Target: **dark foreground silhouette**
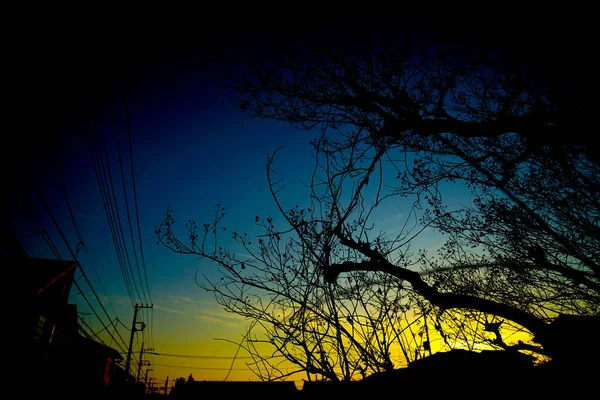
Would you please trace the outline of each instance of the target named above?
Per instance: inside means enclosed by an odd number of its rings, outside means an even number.
[[[453,350],[448,352],[438,353],[412,363],[409,367],[388,372],[374,374],[360,381],[341,383],[323,382],[305,382],[303,390],[297,390],[292,382],[213,382],[203,381],[189,382],[178,387],[169,397],[179,399],[197,399],[209,397],[238,395],[246,398],[269,399],[329,399],[362,397],[367,400],[372,396],[388,397],[419,396],[426,398],[465,396],[469,398],[496,398],[504,396],[516,398],[553,398],[561,395],[570,398],[582,398],[595,389],[598,370],[594,363],[586,363],[567,365],[554,362],[534,367],[533,360],[528,356],[515,351],[492,351],[472,352],[464,350]]]

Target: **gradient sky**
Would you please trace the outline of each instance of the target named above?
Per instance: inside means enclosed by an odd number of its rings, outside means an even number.
[[[103,128],[128,250],[134,263],[127,223],[112,119],[116,114],[130,207],[133,213],[131,171],[129,167],[125,103],[129,108],[132,148],[141,233],[147,278],[153,309],[141,311],[138,319],[149,326],[134,337],[134,375],[142,343],[155,351],[145,357],[152,365],[148,376],[162,386],[167,376],[172,380],[192,374],[196,380],[238,380],[257,379],[245,366],[244,353],[233,363],[237,348],[232,342],[239,341],[248,324],[241,317],[223,312],[210,293],[203,292],[193,280],[197,271],[218,278],[214,265],[194,257],[175,254],[155,242],[154,231],[170,204],[181,229],[189,218],[201,224],[210,221],[217,202],[227,209],[225,224],[230,231],[255,233],[254,215],[279,217],[267,187],[265,164],[269,153],[284,145],[274,166],[286,180],[282,200],[287,207],[308,202],[307,192],[299,179],[308,179],[314,166],[309,142],[317,133],[300,132],[275,121],[252,120],[235,110],[220,93],[214,74],[215,60],[235,55],[234,48],[260,47],[268,38],[281,36],[284,24],[288,30],[301,29],[286,20],[275,27],[272,23],[260,32],[233,28],[222,21],[205,24],[206,17],[195,22],[189,32],[167,33],[161,19],[151,20],[152,30],[135,30],[125,36],[106,19],[88,30],[43,15],[48,27],[37,21],[13,34],[22,54],[14,57],[26,78],[19,80],[10,75],[20,88],[20,97],[13,99],[25,112],[18,127],[6,132],[0,175],[7,194],[1,197],[5,220],[32,257],[56,258],[27,213],[33,209],[64,259],[72,258],[37,192],[38,188],[92,284],[91,289],[79,271],[76,279],[92,308],[73,286],[70,301],[77,304],[81,317],[106,344],[121,349],[102,328],[112,320],[118,328],[118,339],[128,343],[134,305],[150,299],[129,297],[98,186],[87,135],[93,121]],[[565,67],[555,46],[583,40],[575,34],[572,41],[564,37],[565,31],[549,26],[530,38],[532,54],[542,54],[546,73]],[[374,218],[378,228],[393,233],[404,223],[411,204],[394,201],[383,207]],[[443,195],[452,207],[467,199],[464,190],[451,186]],[[583,65],[593,68],[574,47],[572,68],[585,80],[591,75],[580,72]],[[435,249],[443,240],[435,234],[423,235],[417,247]],[[63,183],[85,246],[80,246],[62,190]],[[489,27],[487,19],[485,30],[469,25],[464,34],[478,41]],[[104,315],[93,293],[93,287],[110,317]],[[315,29],[313,22],[298,21],[306,31]],[[247,21],[248,25],[259,25],[258,21]],[[218,19],[214,13],[207,19]]]
[[[130,120],[132,148],[142,241],[147,277],[154,307],[151,312],[143,311],[138,319],[150,325],[147,331],[135,335],[134,346],[136,361],[142,341],[160,354],[220,357],[224,358],[191,358],[147,355],[154,370],[149,373],[161,383],[168,376],[172,379],[192,373],[196,379],[241,380],[254,378],[244,366],[243,356],[227,374],[237,347],[214,338],[238,341],[247,323],[240,317],[225,313],[214,301],[212,296],[197,287],[193,277],[197,271],[213,276],[215,268],[203,260],[175,254],[155,243],[154,230],[170,204],[182,228],[188,219],[209,222],[217,202],[227,208],[226,227],[252,233],[255,215],[268,216],[275,212],[266,182],[265,167],[268,155],[281,146],[286,147],[275,165],[287,179],[284,198],[291,204],[300,185],[298,178],[311,176],[310,136],[273,121],[253,121],[234,110],[226,98],[215,99],[219,88],[207,71],[200,44],[185,52],[179,49],[152,56],[151,63],[141,56],[129,63],[132,71],[126,79],[114,79],[115,75],[105,76],[102,68],[85,66],[83,62],[73,63],[83,56],[93,58],[94,53],[115,58],[106,64],[120,64],[120,51],[95,48],[82,51],[70,43],[57,42],[50,58],[59,77],[41,87],[52,87],[56,96],[40,91],[45,102],[47,127],[42,120],[37,129],[50,134],[38,146],[29,144],[25,132],[20,133],[22,157],[6,172],[18,181],[8,220],[14,232],[32,257],[56,258],[40,234],[31,235],[36,229],[27,211],[31,207],[40,219],[64,259],[72,258],[35,188],[39,189],[72,248],[76,250],[78,241],[62,190],[63,183],[85,246],[78,252],[78,259],[111,318],[118,317],[119,334],[128,342],[133,313],[132,301],[128,295],[111,235],[91,154],[88,135],[92,120],[103,127],[122,224],[132,265],[134,260],[125,209],[113,120],[116,114],[130,210],[134,219],[133,190],[129,166],[125,106],[127,98]],[[103,327],[74,286],[71,297],[86,322],[98,333]],[[109,323],[84,278],[78,278],[80,286],[105,324]],[[101,333],[105,343],[115,346],[105,332]],[[133,218],[134,233],[139,257],[136,226]],[[80,89],[87,85],[99,95]],[[134,302],[142,303],[149,299],[141,296]]]
[[[194,276],[197,271],[216,277],[215,267],[203,260],[175,254],[155,243],[154,230],[170,204],[181,228],[189,218],[201,223],[210,221],[216,203],[221,203],[227,210],[226,224],[228,231],[255,232],[253,216],[278,216],[267,186],[265,167],[268,154],[284,145],[274,166],[285,179],[284,204],[290,207],[307,201],[306,191],[299,179],[310,177],[313,165],[309,142],[315,134],[297,131],[282,123],[249,119],[234,109],[225,97],[218,97],[218,85],[208,71],[206,49],[200,45],[152,56],[152,62],[142,57],[129,64],[131,72],[114,79],[122,60],[122,53],[92,47],[85,50],[61,41],[50,53],[59,78],[52,78],[51,90],[41,91],[47,113],[31,115],[43,130],[45,120],[40,115],[50,115],[59,122],[49,121],[48,137],[30,154],[26,145],[31,137],[27,130],[19,133],[25,157],[7,173],[20,177],[10,216],[11,227],[33,257],[55,258],[40,234],[27,236],[36,230],[23,205],[31,206],[43,223],[64,259],[71,258],[47,211],[35,192],[32,176],[73,250],[78,242],[61,186],[63,182],[85,245],[78,253],[79,261],[111,317],[118,317],[119,334],[128,342],[133,313],[132,301],[128,295],[112,238],[95,172],[87,135],[93,120],[104,129],[108,155],[131,261],[134,262],[127,222],[112,118],[116,115],[129,199],[133,219],[133,187],[130,176],[125,109],[126,99],[129,108],[132,148],[142,241],[148,283],[154,309],[140,313],[140,319],[148,324],[148,330],[135,335],[134,346],[136,361],[142,342],[160,355],[148,355],[153,371],[149,373],[161,386],[168,375],[171,380],[192,373],[196,380],[244,380],[255,378],[244,366],[245,359],[239,358],[228,373],[237,346],[214,338],[238,341],[245,330],[246,321],[235,315],[225,313],[209,295],[196,286]],[[87,323],[97,332],[104,328],[74,287],[71,298]],[[408,206],[388,209],[381,229],[394,229],[405,217]],[[77,281],[106,325],[110,322],[102,313],[88,285],[81,278]],[[72,62],[85,56],[92,60],[96,52],[102,54],[104,62],[100,65]],[[439,243],[439,237],[424,238],[425,245]],[[103,332],[100,336],[111,346],[111,339]],[[112,76],[100,66],[111,66]],[[220,48],[213,42],[211,52]],[[146,302],[141,295],[135,303]],[[174,357],[167,354],[199,357]]]

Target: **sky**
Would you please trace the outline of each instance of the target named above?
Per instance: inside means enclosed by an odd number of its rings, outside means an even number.
[[[174,253],[157,244],[153,233],[170,205],[181,229],[189,218],[201,224],[211,219],[217,203],[226,208],[225,226],[231,231],[255,233],[254,216],[278,216],[267,185],[266,167],[267,156],[283,146],[274,165],[285,179],[284,204],[290,207],[307,200],[307,192],[300,180],[309,178],[314,164],[309,143],[316,133],[298,131],[282,123],[266,120],[252,120],[235,109],[221,92],[214,72],[217,60],[236,55],[236,49],[251,50],[265,43],[266,38],[278,36],[280,32],[272,26],[259,33],[200,27],[187,38],[161,31],[111,36],[103,29],[100,35],[83,37],[56,21],[54,29],[32,36],[32,43],[22,45],[23,67],[27,79],[17,82],[22,88],[19,102],[25,112],[19,125],[8,133],[0,176],[9,195],[2,196],[4,219],[31,257],[57,258],[33,221],[39,219],[63,259],[74,258],[64,242],[69,244],[81,266],[70,301],[77,304],[81,319],[107,344],[120,350],[128,345],[135,304],[153,305],[140,311],[137,320],[146,324],[146,330],[134,334],[132,372],[136,375],[141,347],[149,349],[143,358],[151,363],[148,375],[159,386],[192,373],[196,380],[240,380],[257,379],[244,365],[249,361],[234,343],[242,337],[249,322],[222,310],[211,294],[200,290],[195,281],[196,272],[218,279],[218,270],[207,261]],[[136,289],[129,291],[111,231],[89,141],[92,127],[103,132],[113,184]],[[383,209],[378,222],[380,228],[391,232],[404,222],[409,206],[396,203],[394,207]],[[543,37],[533,42],[551,57],[557,40],[549,40],[544,29]],[[422,246],[434,248],[442,242],[440,236],[423,236]],[[463,200],[464,192],[450,190],[446,200]],[[123,163],[125,183],[121,182],[119,158]],[[126,215],[126,205],[130,207],[131,233]],[[595,63],[573,63],[572,69]]]
[[[203,42],[190,46],[141,46],[133,57],[126,46],[104,44],[82,48],[75,43],[56,39],[40,46],[46,51],[46,67],[32,86],[38,94],[31,103],[29,118],[20,131],[14,133],[16,156],[3,169],[13,194],[4,207],[10,227],[32,257],[56,258],[33,221],[39,219],[64,260],[73,258],[65,242],[72,248],[85,274],[77,273],[78,287],[72,289],[71,302],[76,303],[81,317],[108,345],[118,348],[129,342],[135,304],[153,305],[140,311],[138,319],[148,327],[134,335],[133,371],[135,375],[142,342],[148,353],[143,357],[151,363],[149,375],[160,387],[168,376],[171,380],[192,374],[196,380],[238,380],[257,379],[246,367],[243,351],[234,359],[238,348],[232,342],[239,341],[248,323],[239,316],[224,312],[209,293],[203,292],[195,282],[196,271],[217,278],[216,268],[204,260],[174,253],[157,244],[153,233],[170,205],[181,229],[188,219],[209,222],[218,203],[227,209],[225,225],[231,230],[254,233],[254,216],[276,216],[277,212],[267,186],[266,163],[268,155],[283,146],[274,166],[286,181],[282,201],[290,208],[309,199],[301,180],[309,178],[314,165],[309,142],[316,134],[298,131],[280,122],[251,119],[238,112],[220,92],[211,67],[216,53],[229,51],[227,45],[213,42],[207,47]],[[92,129],[102,133],[117,206],[132,273],[123,274],[118,252],[113,239],[94,162],[95,147],[89,145]],[[391,229],[404,218],[407,210],[395,209],[382,222],[382,228]],[[431,246],[441,239],[430,237]],[[133,284],[128,292],[127,275]],[[118,328],[118,334],[111,326],[111,320]],[[105,316],[96,295],[106,311]]]
[[[245,367],[244,354],[232,364],[237,346],[214,338],[238,341],[246,326],[246,320],[221,310],[211,295],[198,288],[194,278],[197,271],[215,277],[215,267],[202,260],[176,254],[157,244],[153,232],[170,205],[182,228],[186,220],[209,221],[218,202],[227,208],[226,226],[252,233],[255,215],[268,216],[275,213],[265,174],[268,155],[283,145],[275,166],[286,179],[284,199],[290,205],[300,185],[299,177],[309,177],[312,170],[309,135],[272,121],[252,120],[235,110],[224,96],[219,97],[219,87],[212,74],[207,73],[208,49],[200,43],[186,48],[165,45],[159,49],[149,46],[133,57],[115,43],[82,48],[77,43],[56,39],[40,46],[46,53],[46,67],[32,86],[38,94],[28,110],[30,115],[22,130],[14,135],[16,157],[2,166],[13,196],[4,199],[5,219],[31,257],[57,258],[33,222],[38,219],[63,259],[73,259],[65,240],[76,255],[86,276],[77,273],[77,282],[84,296],[73,286],[70,301],[76,303],[81,317],[106,344],[122,350],[128,342],[135,304],[152,304],[153,308],[140,310],[138,320],[146,323],[147,329],[134,335],[133,374],[137,373],[137,363],[141,346],[155,350],[144,356],[152,364],[149,376],[162,385],[167,376],[172,380],[192,373],[196,379],[219,380],[256,379]],[[98,182],[90,139],[93,124],[103,132],[116,202],[132,269],[133,296],[129,295]],[[131,173],[126,108],[128,112],[133,169]],[[129,208],[134,240],[129,229],[126,207]],[[119,151],[126,183],[121,182]],[[139,275],[135,267],[142,265],[142,249],[145,267]],[[138,214],[142,247],[138,241],[137,218]],[[106,325],[119,345],[107,334]],[[111,319],[118,328],[117,334],[111,326]],[[107,312],[103,312],[96,294]],[[133,195],[137,198],[137,215]]]
[[[142,341],[156,353],[219,357],[211,359],[157,356],[148,354],[157,381],[193,374],[196,379],[224,379],[236,349],[234,345],[213,340],[218,337],[236,341],[247,323],[240,317],[223,312],[210,295],[200,290],[193,279],[197,270],[210,275],[215,268],[204,261],[176,254],[155,243],[154,230],[165,214],[167,206],[171,206],[183,228],[184,220],[210,221],[216,202],[227,208],[227,225],[242,231],[251,231],[255,215],[270,215],[275,211],[268,190],[265,171],[267,156],[279,147],[284,146],[276,165],[283,174],[289,176],[291,193],[298,184],[294,179],[310,172],[310,137],[278,123],[267,121],[253,121],[233,109],[226,99],[220,99],[204,110],[218,89],[202,71],[202,65],[173,63],[148,72],[147,76],[129,83],[127,101],[122,90],[95,108],[97,124],[103,127],[117,201],[132,264],[134,260],[126,216],[116,136],[111,121],[116,113],[120,148],[126,176],[126,187],[137,249],[140,255],[133,204],[133,184],[129,163],[125,100],[128,106],[136,193],[148,286],[152,300],[142,295],[134,302],[154,305],[152,311],[142,310],[140,319],[151,325],[151,332],[136,333],[134,341],[138,356]],[[78,259],[111,316],[117,316],[126,327],[131,328],[133,312],[109,226],[89,144],[90,123],[71,118],[58,136],[57,151],[42,150],[37,158],[30,161],[36,183],[73,250],[79,241],[62,190],[63,184],[85,247],[80,249]],[[64,258],[71,258],[34,186],[22,179],[24,197],[37,213]],[[46,258],[56,257],[38,233],[20,240],[32,256]],[[36,231],[23,206],[14,210],[12,223],[19,237]],[[243,358],[236,362],[229,376],[229,380],[245,380],[253,377],[244,369]],[[90,309],[74,286],[71,298],[79,307],[80,313],[89,313]],[[83,317],[96,332],[103,328],[94,316],[87,314]],[[94,296],[81,278],[82,289],[95,306]],[[121,334],[128,343],[130,333],[123,327]],[[182,369],[167,366],[184,364],[191,367]],[[143,278],[137,285],[141,289],[146,282]]]

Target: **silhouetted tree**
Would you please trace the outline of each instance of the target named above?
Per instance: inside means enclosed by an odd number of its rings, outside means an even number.
[[[369,295],[353,288],[379,293],[382,287],[396,295],[377,299],[377,310],[416,306],[426,335],[431,326],[450,347],[459,342],[479,343],[502,349],[523,349],[558,359],[566,354],[570,333],[558,328],[565,321],[597,321],[600,314],[600,160],[587,133],[591,109],[578,76],[542,70],[534,58],[520,59],[505,48],[488,48],[416,35],[354,35],[346,33],[274,45],[267,57],[248,59],[244,74],[227,81],[239,109],[252,117],[282,120],[298,128],[322,132],[313,142],[316,166],[310,187],[310,208],[287,208],[279,202],[280,181],[274,181],[273,156],[269,159],[267,173],[272,194],[287,227],[276,231],[271,220],[256,219],[267,231],[255,248],[247,236],[233,235],[251,255],[249,262],[234,263],[227,250],[205,250],[206,233],[216,233],[220,215],[204,228],[203,238],[190,228],[191,247],[177,240],[172,230],[172,217],[169,213],[158,231],[160,240],[174,251],[202,255],[225,267],[224,286],[210,286],[229,310],[255,319],[258,314],[244,312],[249,303],[240,282],[247,283],[242,268],[251,264],[260,274],[253,275],[251,286],[276,293],[276,297],[255,297],[256,310],[264,310],[264,300],[281,306],[281,314],[273,317],[272,325],[295,318],[303,319],[294,330],[282,331],[279,344],[297,340],[298,347],[310,345],[300,360],[291,353],[286,356],[309,373],[313,369],[317,345],[329,337],[339,359],[335,368],[347,369],[341,332],[351,344],[356,336],[339,319],[340,304],[358,304]],[[375,220],[394,206],[419,222],[392,235],[376,230]],[[420,232],[435,228],[446,240],[434,256],[425,250],[412,253],[411,245]],[[322,336],[302,337],[308,321],[334,328],[331,334],[325,327],[314,330]],[[504,337],[511,327],[530,336],[522,341]],[[450,195],[467,188],[471,195],[460,203]],[[415,351],[431,350],[429,338],[424,338]],[[327,308],[308,309],[319,301],[328,302]],[[333,379],[323,362],[318,373]],[[309,270],[311,278],[295,281]],[[373,325],[374,338],[382,327]],[[358,307],[343,316],[352,318]],[[315,319],[305,320],[307,309]],[[372,357],[380,364],[386,357]]]
[[[415,359],[413,342],[420,341],[407,304],[402,299],[402,291],[395,279],[385,274],[358,271],[350,274],[347,279],[339,282],[325,282],[321,265],[323,254],[321,237],[318,233],[321,223],[314,218],[316,211],[295,207],[285,212],[286,218],[295,221],[307,220],[302,237],[298,237],[293,230],[282,231],[277,229],[271,217],[255,217],[255,222],[264,232],[255,239],[234,231],[231,235],[241,249],[224,249],[220,244],[227,232],[222,225],[226,210],[218,204],[213,221],[198,228],[194,221],[188,221],[187,227],[189,242],[181,242],[175,233],[175,221],[170,209],[157,230],[158,241],[177,253],[196,255],[207,258],[221,267],[222,275],[219,281],[198,278],[197,282],[202,288],[214,293],[217,300],[228,311],[249,319],[248,333],[240,343],[256,360],[248,365],[260,378],[266,380],[281,379],[297,372],[308,373],[307,379],[347,380],[393,368],[392,353],[400,353],[406,362]],[[340,261],[353,256],[349,252],[343,257],[329,256]],[[266,357],[273,352],[277,355]]]

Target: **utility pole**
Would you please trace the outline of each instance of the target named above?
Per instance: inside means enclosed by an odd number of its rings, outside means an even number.
[[[138,365],[138,370],[136,382],[138,382],[139,384],[140,378],[140,374],[142,367],[142,361],[144,347],[144,343],[143,342],[141,348],[140,353],[140,357]]]
[[[164,387],[164,394],[166,395],[167,393],[169,378],[167,375]]]
[[[140,355],[138,367],[137,379],[136,382],[140,383],[140,376],[141,370],[143,366],[149,366],[151,365],[149,361],[147,360],[143,360],[143,356],[144,352],[149,352],[154,351],[154,348],[152,348],[144,349],[144,343],[142,343],[142,346],[140,351]]]
[[[130,340],[126,362],[125,371],[128,375],[130,371],[131,357],[133,343],[134,335],[135,331],[143,331],[145,327],[145,323],[141,322],[141,329],[136,328],[138,310],[144,308],[153,308],[153,305],[140,305],[136,304],[134,314],[133,320],[130,337]]]
[[[144,385],[146,389],[147,388],[148,374],[149,371],[153,371],[153,369],[149,368],[150,369],[146,369],[145,377],[145,381]]]

